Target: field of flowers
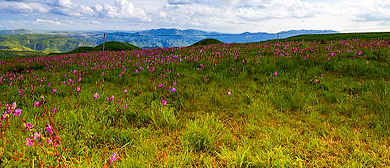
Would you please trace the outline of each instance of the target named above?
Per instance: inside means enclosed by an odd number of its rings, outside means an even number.
[[[227,167],[390,167],[390,67],[390,40],[339,40],[326,42],[267,42],[248,44],[224,44],[179,48],[151,49],[11,59],[3,59],[0,63],[0,86],[1,132],[0,161],[1,167]]]

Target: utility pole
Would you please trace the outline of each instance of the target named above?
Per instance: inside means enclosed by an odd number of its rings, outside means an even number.
[[[106,36],[104,32],[104,34],[103,47],[103,51],[104,53],[105,45],[105,36]]]

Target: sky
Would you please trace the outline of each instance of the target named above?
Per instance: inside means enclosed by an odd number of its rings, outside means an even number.
[[[264,32],[273,33],[290,30],[333,30],[341,32],[378,32],[385,31],[390,32],[390,0],[262,0],[145,0],[29,0],[0,0],[0,29],[16,29],[43,30],[84,31],[107,30],[144,30],[162,28],[195,29],[227,33],[258,32]]]

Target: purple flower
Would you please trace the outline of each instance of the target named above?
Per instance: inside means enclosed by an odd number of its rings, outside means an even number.
[[[274,74],[276,77],[278,74],[278,72],[275,71]]]
[[[37,100],[34,104],[35,107],[38,107],[39,106],[39,102]]]
[[[49,125],[47,125],[46,129],[49,133],[53,134],[52,127]]]
[[[228,95],[231,96],[232,92],[231,94],[231,91],[228,91]]]
[[[110,162],[113,162],[117,160],[118,158],[118,157],[114,151],[114,154],[110,156]]]
[[[129,91],[126,89],[125,88],[124,93],[127,93]]]
[[[26,143],[27,146],[31,146],[31,139],[27,138],[26,139],[27,142]]]
[[[172,92],[176,92],[176,88],[172,88]]]
[[[2,121],[4,121],[4,119],[5,119],[7,115],[7,111],[5,111],[2,118]]]
[[[47,142],[49,144],[52,142],[52,138],[49,138]]]
[[[11,107],[12,111],[14,109],[16,109],[16,102],[14,102]]]
[[[25,125],[24,126],[28,129],[30,129],[34,126],[33,125],[29,123],[25,123]]]
[[[78,92],[80,92],[81,88],[79,87],[77,87],[76,90]]]
[[[163,105],[167,105],[167,101],[163,99],[162,98],[161,102]]]
[[[56,93],[57,91],[56,87],[54,90],[53,88],[53,93]]]
[[[16,109],[14,113],[14,116],[19,117],[21,113],[22,110],[20,109]]]
[[[94,94],[94,98],[97,98],[95,99],[99,98],[99,94],[97,92]]]
[[[36,132],[35,131],[33,138],[35,139],[39,138],[41,134]]]

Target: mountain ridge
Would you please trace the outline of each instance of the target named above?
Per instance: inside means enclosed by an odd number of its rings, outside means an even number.
[[[140,30],[142,31],[122,30],[118,31],[112,30],[90,31],[34,31],[25,29],[7,30],[0,30],[0,49],[21,50],[28,48],[35,51],[44,51],[67,52],[81,46],[85,46],[94,47],[104,42],[103,34],[107,34],[105,41],[117,41],[129,43],[141,48],[155,48],[180,47],[189,46],[201,40],[209,38],[213,38],[226,43],[242,43],[257,42],[277,39],[278,35],[277,33],[256,32],[244,32],[240,34],[225,33],[206,31],[195,29],[158,28],[160,29]],[[291,30],[278,33],[280,39],[298,35],[309,34],[325,34],[338,33],[337,31],[329,30]],[[61,45],[58,44],[59,36],[68,39],[66,40],[62,39]],[[34,44],[32,47],[30,36],[34,36]],[[26,36],[26,38],[21,38],[21,35]],[[40,42],[46,45],[41,45]]]

